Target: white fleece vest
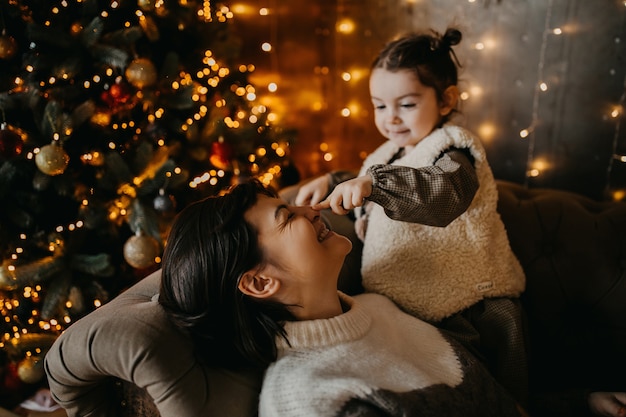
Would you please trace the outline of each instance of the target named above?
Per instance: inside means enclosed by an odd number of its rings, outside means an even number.
[[[417,168],[432,165],[442,152],[451,147],[464,148],[471,150],[479,182],[479,188],[468,210],[446,227],[436,227],[393,220],[386,216],[382,207],[374,203],[370,213],[363,247],[362,266],[363,285],[367,291],[384,294],[393,300],[403,309],[425,320],[437,322],[474,304],[484,298],[493,297],[518,297],[525,288],[525,277],[522,269],[510,246],[503,223],[496,210],[498,194],[495,181],[480,140],[463,128],[447,124],[433,132],[419,143],[407,154],[392,164]],[[361,175],[373,164],[386,164],[399,149],[391,141],[387,141],[365,159]]]

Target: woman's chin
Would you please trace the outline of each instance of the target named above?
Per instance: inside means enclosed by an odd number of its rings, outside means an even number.
[[[331,239],[338,242],[338,245],[341,241],[342,245],[341,248],[344,248],[345,252],[344,256],[348,254],[351,251],[352,247],[352,243],[349,238],[343,235],[330,231],[325,240],[327,240]]]

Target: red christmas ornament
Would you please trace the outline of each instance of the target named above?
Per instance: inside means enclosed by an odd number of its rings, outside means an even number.
[[[110,106],[111,106],[113,102],[113,98],[111,96],[109,91],[107,89],[106,91],[102,91],[100,98],[103,102]]]
[[[7,127],[6,123],[2,123],[0,127],[0,156],[7,158],[12,158],[21,154],[23,147],[23,141],[21,136],[15,131]]]
[[[233,155],[233,150],[230,144],[224,141],[223,137],[219,137],[218,141],[212,143],[211,148],[211,154],[209,158],[210,162],[216,167],[220,169],[226,169],[229,165],[232,159]]]
[[[5,59],[7,60],[12,58],[16,54],[17,50],[17,44],[14,38],[3,33],[0,37],[0,59]]]
[[[124,104],[128,101],[130,97],[130,93],[128,85],[122,83],[118,83],[112,85],[109,89],[102,92],[100,98],[104,102],[111,108]]]
[[[4,390],[5,389],[10,392],[18,392],[24,388],[25,383],[21,379],[18,374],[18,364],[12,362],[7,365],[2,386]]]
[[[109,90],[109,93],[111,97],[116,104],[122,104],[128,101],[130,94],[128,86],[122,83],[118,83],[111,86]]]

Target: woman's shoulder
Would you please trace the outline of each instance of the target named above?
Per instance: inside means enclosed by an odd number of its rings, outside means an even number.
[[[389,321],[391,327],[398,326],[405,326],[422,328],[425,327],[433,327],[433,326],[419,318],[403,310],[390,298],[378,293],[368,292],[354,296],[355,303],[371,317],[379,322],[382,318]]]

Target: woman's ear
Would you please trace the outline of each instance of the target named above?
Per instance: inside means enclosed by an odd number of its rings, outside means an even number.
[[[238,289],[244,294],[256,298],[267,298],[275,294],[280,287],[280,281],[272,277],[259,274],[258,271],[249,271],[244,273],[238,284]]]
[[[456,85],[452,85],[447,87],[443,94],[443,98],[442,102],[440,106],[440,115],[444,117],[449,115],[456,106],[458,101],[459,95],[458,87]]]

